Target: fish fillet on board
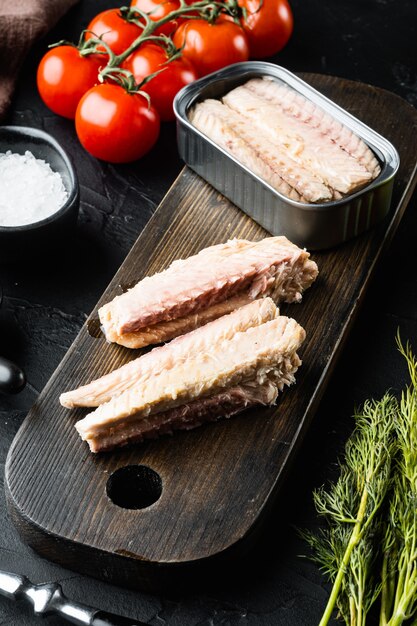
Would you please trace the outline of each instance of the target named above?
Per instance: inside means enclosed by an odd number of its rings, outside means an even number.
[[[359,136],[313,102],[308,100],[302,95],[294,90],[287,87],[270,78],[255,78],[247,82],[245,86],[259,96],[272,102],[284,112],[298,119],[311,127],[316,128],[322,133],[329,136],[329,138],[356,159],[371,173],[374,179],[380,172],[380,166],[373,152]]]
[[[145,329],[147,333],[160,322],[167,322],[192,315],[236,296],[244,296],[251,300],[269,295],[277,302],[297,302],[301,300],[302,292],[312,284],[318,273],[317,265],[309,259],[309,253],[299,248],[284,237],[270,237],[257,242],[234,240],[205,249],[198,254],[183,260],[177,260],[164,271],[145,278],[124,294],[117,297],[99,309],[99,317],[107,339],[116,342],[124,335],[137,332]]]
[[[199,351],[172,368],[165,370],[156,376],[148,378],[144,384],[140,384],[119,394],[76,423],[76,427],[83,440],[88,442],[92,451],[100,449],[100,437],[106,437],[105,449],[109,448],[109,439],[115,432],[119,444],[121,429],[131,439],[141,437],[141,421],[147,429],[150,421],[157,415],[206,398],[212,398],[248,384],[252,387],[265,385],[269,380],[276,390],[268,395],[273,403],[279,390],[285,385],[294,381],[294,374],[300,363],[296,352],[304,340],[306,332],[294,320],[286,317],[277,317],[269,321],[234,334],[231,338],[213,341],[212,333],[207,330],[207,342],[200,336]],[[199,424],[204,411],[200,411]],[[225,413],[232,411],[230,405]]]
[[[242,116],[217,100],[205,100],[195,106],[188,116],[193,125],[215,142],[229,152],[252,171],[262,178],[278,191],[291,198],[305,202],[317,202],[330,200],[334,197],[332,191],[321,178],[292,159],[285,150],[270,142],[265,135],[260,135],[259,131]],[[299,196],[291,193],[295,189]]]
[[[288,115],[277,107],[274,103],[258,95],[244,85],[234,89],[223,97],[223,102],[228,106],[242,115],[259,131],[260,135],[265,135],[269,141],[288,151],[288,155],[295,161],[313,172],[330,187],[341,193],[348,194],[360,188],[372,180],[372,175],[358,160],[354,158],[333,141],[327,134],[295,117]]]
[[[200,399],[163,412],[152,415],[148,418],[132,420],[108,431],[99,432],[94,438],[89,440],[89,445],[92,452],[108,451],[116,447],[142,442],[147,439],[154,439],[166,434],[172,434],[177,430],[190,430],[208,422],[216,421],[220,418],[227,418],[251,407],[271,405],[276,401],[280,387],[277,381],[268,380],[261,384],[246,383],[210,397]],[[289,366],[283,374],[280,380],[283,386],[294,382],[294,373],[301,363],[295,355]]]
[[[62,405],[69,408],[82,406],[95,407],[108,401],[114,396],[134,387],[146,384],[149,379],[178,366],[193,355],[197,355],[208,346],[213,343],[232,338],[237,332],[244,332],[249,328],[262,324],[279,316],[279,311],[270,297],[254,301],[195,330],[177,338],[163,346],[155,348],[149,352],[106,375],[92,382],[77,389],[61,394],[60,401]]]

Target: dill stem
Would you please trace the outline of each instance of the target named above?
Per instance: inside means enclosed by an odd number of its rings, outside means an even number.
[[[402,554],[400,558],[399,566],[398,568],[399,572],[396,587],[396,591],[394,599],[393,613],[395,613],[399,604],[404,593],[404,582],[406,578],[406,571],[407,569],[404,564],[404,554]]]
[[[357,616],[357,626],[365,626],[366,617],[363,610],[363,588],[361,585],[361,588],[359,596],[359,604]]]
[[[388,626],[401,626],[406,619],[409,619],[410,615],[407,614],[409,604],[413,599],[417,591],[417,581],[415,576],[411,586],[408,592],[401,600],[393,615],[388,623]]]
[[[324,612],[319,624],[319,626],[326,626],[331,619],[341,587],[352,552],[360,540],[361,536],[362,525],[366,509],[368,494],[367,488],[365,484],[361,499],[357,519],[353,531],[346,549],[336,577],[332,589],[331,593]]]
[[[353,597],[350,597],[349,600],[350,624],[352,626],[356,626],[356,622],[355,613],[356,609],[354,599]]]
[[[382,580],[381,599],[381,606],[379,626],[387,626],[388,622],[388,617],[390,609],[393,603],[393,579],[392,574],[389,574],[389,566],[388,561],[389,553],[385,553],[383,559],[382,571],[381,576]]]
[[[416,564],[413,555],[415,551],[416,543],[416,522],[415,515],[412,524],[413,530],[411,546],[406,549],[404,548],[401,555],[399,567],[399,573],[397,585],[397,591],[392,612],[392,616],[387,625],[392,626],[396,624],[402,624],[403,621],[410,616],[405,615],[409,605],[413,601],[415,592],[417,594]]]

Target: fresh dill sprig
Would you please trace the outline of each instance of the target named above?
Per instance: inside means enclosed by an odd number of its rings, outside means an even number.
[[[407,342],[405,348],[397,334],[397,344],[408,365],[410,383],[403,391],[398,402],[388,393],[379,402],[371,401],[366,402],[361,413],[356,416],[356,427],[346,446],[344,459],[340,466],[339,479],[328,487],[317,490],[313,495],[317,512],[326,518],[327,526],[315,535],[303,533],[313,552],[313,557],[333,586],[320,626],[327,625],[335,609],[348,626],[365,626],[368,613],[376,598],[380,599],[379,626],[417,626],[417,360]]]
[[[382,580],[383,590],[382,596],[384,600],[381,607],[380,626],[400,626],[403,622],[416,616],[417,610],[417,361],[408,343],[403,347],[399,335],[397,335],[397,346],[407,362],[411,382],[402,393],[396,423],[396,431],[398,443],[398,452],[394,467],[395,473],[391,498],[389,519],[386,528],[386,538],[384,546],[384,568]]]
[[[379,401],[366,401],[361,412],[355,415],[355,429],[346,444],[344,461],[340,464],[340,475],[336,482],[315,491],[313,495],[317,512],[326,518],[327,526],[317,534],[303,533],[313,552],[313,558],[333,585],[327,605],[319,625],[327,626],[335,609],[348,626],[365,626],[368,611],[380,593],[381,585],[374,578],[375,564],[381,539],[381,522],[377,515],[383,503],[391,481],[391,466],[394,441],[394,419],[397,409],[397,402],[389,393]]]

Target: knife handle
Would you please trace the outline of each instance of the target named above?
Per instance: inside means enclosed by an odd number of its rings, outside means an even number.
[[[0,356],[0,392],[8,394],[12,394],[19,393],[24,388],[26,381],[23,371],[16,365],[10,361]]]
[[[0,570],[0,593],[11,599],[18,599],[23,598],[32,605],[35,615],[43,616],[55,613],[76,626],[147,626],[143,622],[130,618],[124,617],[96,609],[67,599],[58,583],[48,583],[34,584],[24,576]]]
[[[99,611],[94,614],[91,622],[91,626],[146,626],[145,622],[138,621],[133,619],[115,615],[104,611]]]

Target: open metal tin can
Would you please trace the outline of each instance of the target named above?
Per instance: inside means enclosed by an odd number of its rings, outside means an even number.
[[[284,235],[297,244],[313,250],[325,249],[339,244],[367,230],[385,217],[390,207],[394,178],[399,166],[399,156],[393,144],[299,78],[282,67],[266,62],[253,61],[235,64],[196,81],[185,87],[178,93],[174,102],[174,108],[177,120],[177,134],[179,153],[187,165],[273,235]],[[320,107],[359,136],[372,150],[380,163],[381,171],[378,177],[360,190],[338,200],[314,204],[293,200],[283,195],[192,125],[188,116],[190,109],[198,102],[210,98],[219,99],[228,92],[252,78],[265,76],[270,77],[297,92]]]

